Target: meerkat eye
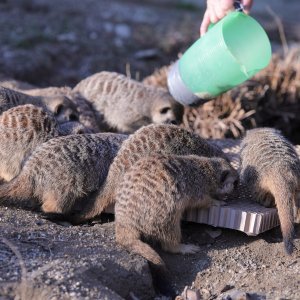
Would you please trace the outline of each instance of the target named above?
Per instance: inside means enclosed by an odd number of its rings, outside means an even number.
[[[224,171],[225,172],[222,172],[220,180],[222,184],[223,183],[224,183],[227,178],[229,174],[229,171]]]
[[[84,134],[86,132],[82,129],[80,129],[75,133],[80,134]]]
[[[165,107],[161,109],[160,112],[162,114],[166,114],[170,109],[170,107]]]
[[[74,114],[70,114],[69,119],[71,121],[78,121],[78,116]]]
[[[60,114],[62,111],[64,107],[62,104],[60,104],[56,107],[55,112],[55,114]]]

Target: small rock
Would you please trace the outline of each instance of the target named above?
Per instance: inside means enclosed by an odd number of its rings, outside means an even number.
[[[108,22],[104,22],[103,24],[104,28],[105,31],[109,33],[111,33],[113,31],[113,27],[114,27],[112,23]]]
[[[234,290],[230,292],[225,294],[226,295],[219,295],[222,297],[217,299],[224,300],[249,300],[251,299],[248,294],[248,293],[242,291],[236,290]]]
[[[57,224],[58,224],[65,227],[71,227],[72,225],[72,224],[66,221],[58,221]]]
[[[202,288],[201,291],[201,293],[205,295],[206,298],[211,294],[210,291],[204,288]]]
[[[221,289],[220,293],[223,293],[228,291],[234,288],[234,286],[232,285],[227,284]]]
[[[175,299],[180,300],[201,300],[201,296],[199,290],[192,289],[187,286],[186,286],[180,297]]]
[[[131,29],[128,25],[124,24],[118,24],[116,25],[115,26],[115,32],[118,36],[120,38],[125,39],[130,37],[131,35]]]
[[[276,264],[277,267],[283,264],[282,263],[281,261],[277,261]]]
[[[222,234],[222,230],[220,229],[215,229],[217,230],[211,229],[206,229],[206,233],[209,234],[210,237],[214,238],[214,239],[218,237]]]
[[[41,220],[36,220],[35,223],[36,225],[40,226],[44,224],[45,223]]]
[[[66,33],[58,35],[57,40],[62,42],[64,41],[71,42],[75,42],[77,40],[75,32],[68,32],[70,33]]]

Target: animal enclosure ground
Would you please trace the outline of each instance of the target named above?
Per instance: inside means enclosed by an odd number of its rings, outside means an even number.
[[[132,77],[141,79],[158,68],[175,60],[179,51],[184,51],[198,36],[198,29],[203,11],[203,2],[199,0],[190,1],[156,0],[114,0],[68,0],[64,1],[52,0],[0,0],[0,74],[22,80],[37,86],[73,86],[83,78],[103,70],[131,73]],[[95,223],[91,226],[71,226],[50,222],[37,213],[0,207],[0,227],[1,237],[6,238],[19,250],[25,264],[31,282],[27,291],[28,298],[34,299],[33,294],[46,298],[51,294],[54,299],[136,299],[152,299],[154,295],[149,269],[146,262],[138,256],[129,254],[114,243],[113,223]],[[184,241],[201,245],[201,251],[194,255],[185,256],[160,253],[170,268],[177,291],[181,292],[185,286],[194,284],[204,299],[216,299],[221,296],[223,291],[236,289],[251,292],[256,298],[279,299],[300,299],[300,227],[296,226],[296,251],[290,258],[284,254],[279,227],[256,237],[249,237],[242,233],[230,230],[218,230],[204,225],[183,223]],[[275,19],[266,7],[269,2],[275,14],[281,17],[289,44],[300,43],[300,6],[297,0],[290,0],[288,4],[283,0],[270,1],[256,0],[253,14],[265,26],[271,39],[274,51],[281,50],[281,39]],[[15,283],[20,280],[20,267],[17,257],[6,244],[0,243],[0,299],[13,299],[16,292]]]

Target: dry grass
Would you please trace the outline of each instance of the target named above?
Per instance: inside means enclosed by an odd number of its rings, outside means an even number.
[[[300,128],[300,105],[299,101],[300,95],[300,47],[294,47],[288,51],[286,55],[274,54],[270,65],[250,80],[238,87],[197,108],[186,107],[183,122],[183,126],[188,129],[198,133],[207,138],[240,137],[246,129],[264,126],[274,127],[282,130],[282,132],[295,142],[300,142],[300,137],[297,137],[297,133]],[[166,79],[168,67],[164,67],[143,80],[144,83],[167,88]]]

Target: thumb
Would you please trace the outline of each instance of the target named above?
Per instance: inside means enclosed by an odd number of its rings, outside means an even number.
[[[204,15],[202,23],[200,29],[200,35],[203,36],[206,32],[210,23],[210,18],[208,10],[207,9]]]

